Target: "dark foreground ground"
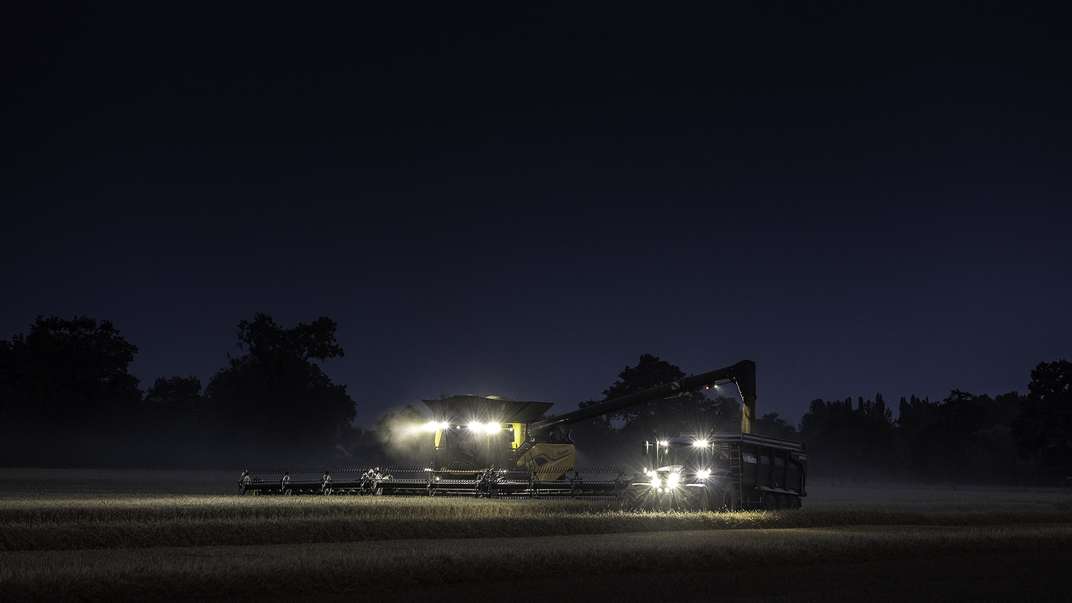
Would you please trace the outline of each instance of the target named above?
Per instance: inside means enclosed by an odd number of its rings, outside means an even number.
[[[955,600],[1070,600],[1069,569],[1072,565],[1072,525],[1023,528],[837,528],[720,530],[539,537],[412,540],[323,544],[189,547],[138,549],[13,552],[0,554],[5,574],[16,577],[5,588],[6,598],[70,597],[102,599],[231,598],[235,597],[349,599],[403,597],[410,600],[534,599],[699,600]]]
[[[438,600],[603,600],[870,601],[917,600],[1072,601],[1072,498],[1067,491],[899,487],[874,488],[818,487],[807,508],[801,512],[716,514],[623,513],[587,503],[450,499],[196,496],[196,475],[184,474],[182,495],[166,496],[171,478],[144,473],[124,492],[124,474],[0,472],[0,600],[63,599],[96,600],[213,599]],[[213,492],[214,475],[201,492]]]

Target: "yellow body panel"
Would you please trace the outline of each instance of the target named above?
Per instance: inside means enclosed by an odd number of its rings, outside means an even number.
[[[513,450],[518,450],[525,441],[526,435],[526,425],[523,423],[516,422],[514,423],[510,423],[513,437],[511,445]]]
[[[750,434],[751,432],[752,417],[751,408],[746,404],[741,405],[741,433],[746,434]]]
[[[576,456],[575,446],[570,443],[536,443],[517,458],[517,466],[528,469],[536,473],[538,479],[545,480],[559,479],[575,468]]]

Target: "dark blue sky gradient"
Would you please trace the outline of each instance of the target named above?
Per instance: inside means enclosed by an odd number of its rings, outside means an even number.
[[[327,315],[337,319],[347,356],[325,367],[359,402],[359,422],[369,422],[389,406],[443,393],[491,393],[572,404],[598,395],[623,366],[652,351],[694,373],[752,357],[759,365],[760,409],[798,417],[810,399],[874,394],[943,396],[952,388],[993,393],[1024,388],[1035,363],[1070,355],[1070,157],[1072,89],[1065,64],[1072,51],[1059,15],[1000,3],[932,9],[751,8],[737,13],[582,12],[570,7],[485,11],[177,13],[67,7],[28,12],[12,41],[3,118],[9,157],[0,186],[6,208],[0,336],[24,330],[38,313],[111,318],[140,349],[135,371],[146,382],[172,373],[208,377],[234,352],[233,325],[261,310],[286,323]]]

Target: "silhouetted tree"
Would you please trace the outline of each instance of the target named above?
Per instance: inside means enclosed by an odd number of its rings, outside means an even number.
[[[801,421],[801,434],[809,449],[809,455],[813,470],[820,474],[850,478],[888,473],[892,464],[893,436],[894,427],[891,412],[886,406],[880,394],[872,400],[857,399],[855,407],[851,398],[840,401],[813,400]]]
[[[1020,416],[1014,424],[1014,433],[1020,451],[1040,464],[1043,470],[1072,476],[1072,362],[1064,360],[1040,363],[1032,372],[1027,398]]]
[[[138,408],[141,397],[137,379],[129,373],[129,367],[137,350],[110,322],[79,316],[69,320],[53,317],[36,319],[27,334],[18,334],[0,348],[0,376],[2,380],[5,444],[14,448],[13,454],[28,454],[38,462],[66,463],[96,452],[103,458],[112,449],[98,448],[133,428],[138,422]]]
[[[719,388],[704,392],[692,392],[654,401],[624,410],[613,417],[599,417],[571,427],[581,456],[588,462],[621,463],[623,450],[634,450],[639,443],[656,435],[703,434],[718,430],[733,431],[739,424],[739,401],[721,395]],[[687,375],[680,368],[652,354],[642,354],[635,366],[626,367],[618,374],[618,379],[604,390],[605,400],[620,397],[679,380]],[[579,405],[584,408],[602,401],[588,401]]]
[[[765,414],[753,422],[752,429],[755,434],[784,439],[796,439],[798,434],[795,426],[790,424],[776,412]]]
[[[292,328],[282,328],[267,314],[258,314],[250,321],[240,321],[236,334],[244,355],[230,359],[228,367],[216,373],[205,390],[219,423],[236,443],[264,458],[292,455],[299,451],[331,451],[349,427],[355,415],[355,402],[347,395],[345,386],[333,383],[316,362],[343,356],[343,350],[335,338],[336,324],[332,319],[322,317],[310,323],[300,323]]]
[[[152,404],[171,406],[183,406],[200,400],[202,387],[200,380],[194,376],[158,378],[146,393],[145,400]]]
[[[145,394],[145,431],[155,436],[142,443],[141,448],[159,464],[174,466],[189,466],[209,464],[220,460],[219,453],[224,435],[219,429],[204,397],[200,380],[193,376],[177,376],[157,379]]]
[[[122,421],[141,397],[137,380],[128,370],[138,348],[125,339],[111,323],[86,317],[76,317],[72,320],[51,317],[36,319],[27,335],[17,334],[10,343],[8,355],[10,380],[19,414],[31,420],[41,420],[53,426],[75,426]]]
[[[642,354],[636,366],[632,367],[627,366],[620,372],[616,381],[602,392],[606,399],[616,398],[684,378],[685,374],[680,368],[652,354]]]

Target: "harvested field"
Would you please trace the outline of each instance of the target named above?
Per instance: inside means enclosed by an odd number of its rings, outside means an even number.
[[[510,595],[514,588],[570,601],[570,584],[582,584],[623,600],[658,597],[704,600],[725,597],[741,600],[853,600],[864,596],[880,600],[970,598],[1068,600],[1072,593],[1062,582],[1063,563],[1072,562],[1072,498],[1067,491],[904,487],[858,489],[854,505],[851,488],[817,487],[803,511],[719,513],[621,512],[601,503],[569,500],[503,501],[456,498],[327,497],[242,497],[231,495],[161,495],[168,481],[159,475],[107,473],[105,490],[99,474],[75,472],[69,486],[52,473],[31,484],[0,472],[0,584],[6,599],[62,598],[99,599],[365,597],[404,596],[415,600],[468,599],[475,593]],[[138,486],[123,492],[123,479],[136,476]],[[195,491],[196,475],[189,472],[185,484]]]

